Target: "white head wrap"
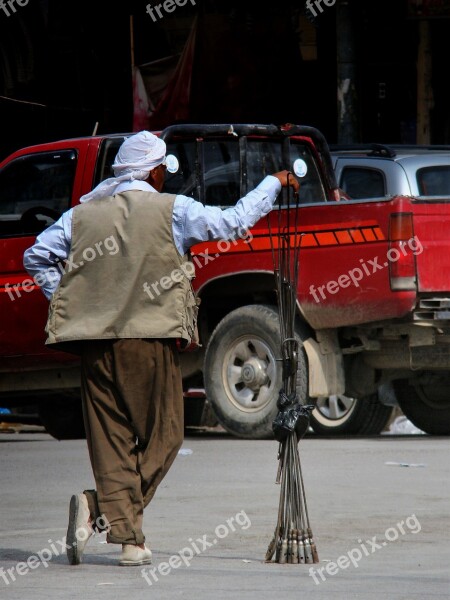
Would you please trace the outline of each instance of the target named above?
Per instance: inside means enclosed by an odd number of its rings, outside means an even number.
[[[166,145],[164,141],[150,132],[144,130],[127,138],[120,147],[112,166],[115,177],[110,178],[103,181],[89,193],[80,198],[80,202],[84,203],[91,200],[113,195],[116,189],[122,182],[147,179],[150,171],[165,161]]]

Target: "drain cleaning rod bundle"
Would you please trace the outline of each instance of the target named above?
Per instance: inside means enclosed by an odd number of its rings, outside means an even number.
[[[295,193],[295,201],[292,200],[291,186],[287,187],[287,205],[283,205],[282,194],[279,200],[277,234],[273,233],[269,218],[268,218],[278,302],[280,330],[280,343],[282,370],[282,386],[277,404],[280,411],[273,423],[274,435],[279,442],[278,457],[278,470],[276,483],[280,484],[280,495],[278,517],[274,535],[268,547],[265,558],[266,562],[274,561],[280,563],[305,564],[318,563],[319,559],[310,524],[308,512],[299,451],[299,441],[309,427],[309,416],[313,406],[300,404],[297,393],[297,379],[299,343],[295,334],[295,325],[301,239],[298,222],[299,206],[299,194]]]

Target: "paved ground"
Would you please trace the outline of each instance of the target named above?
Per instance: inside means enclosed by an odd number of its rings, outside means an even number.
[[[421,436],[327,439],[310,436],[300,443],[310,517],[321,561],[312,578],[306,565],[267,564],[262,561],[274,530],[278,504],[279,487],[275,485],[277,443],[273,441],[242,441],[220,433],[187,436],[180,454],[146,513],[145,530],[154,553],[154,571],[146,571],[147,581],[139,568],[116,567],[120,547],[106,544],[102,535],[89,541],[83,565],[70,567],[64,554],[60,554],[67,523],[69,495],[93,485],[85,441],[59,442],[42,433],[0,434],[1,472],[0,511],[0,599],[17,600],[149,598],[202,600],[221,599],[349,599],[424,600],[450,598],[450,525],[449,514],[450,468],[448,458],[448,438]],[[176,556],[181,552],[185,564]],[[421,465],[405,467],[397,464]]]

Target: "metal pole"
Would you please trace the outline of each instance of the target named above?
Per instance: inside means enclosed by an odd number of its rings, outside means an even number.
[[[337,56],[337,100],[338,114],[337,132],[338,144],[355,143],[359,141],[358,113],[358,106],[356,90],[355,40],[352,19],[351,0],[338,0],[336,14]]]

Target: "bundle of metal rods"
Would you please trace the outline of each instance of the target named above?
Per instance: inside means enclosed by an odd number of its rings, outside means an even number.
[[[266,562],[301,564],[318,563],[319,559],[309,520],[298,445],[309,425],[309,414],[313,407],[301,405],[297,396],[298,341],[295,335],[295,324],[301,235],[298,226],[299,198],[297,193],[291,198],[291,189],[288,188],[287,206],[280,197],[278,215],[278,235],[272,235],[269,222],[277,290],[279,310],[282,372],[282,386],[277,404],[280,411],[273,423],[274,436],[279,440],[277,484],[281,484],[278,518],[274,534],[266,553]]]

